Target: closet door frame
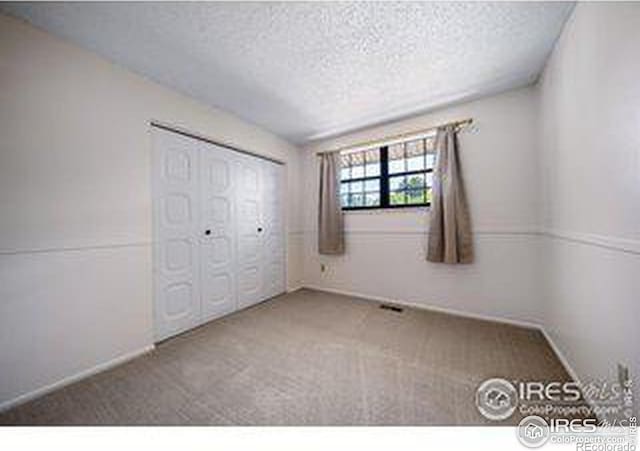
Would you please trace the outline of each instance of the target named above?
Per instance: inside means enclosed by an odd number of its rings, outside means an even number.
[[[188,328],[176,332],[166,333],[159,333],[157,321],[157,311],[160,293],[156,276],[157,265],[161,254],[158,241],[158,219],[157,215],[160,190],[159,172],[160,168],[157,156],[159,152],[155,147],[157,143],[156,135],[157,131],[179,135],[183,138],[199,141],[201,149],[204,143],[237,153],[239,158],[246,157],[254,157],[260,164],[264,161],[279,165],[280,188],[279,192],[282,197],[282,206],[280,210],[282,225],[283,280],[281,293],[266,293],[263,280],[264,274],[264,267],[261,276],[261,292],[254,302],[241,302],[239,288],[238,265],[236,265],[235,286],[236,295],[235,308],[231,311],[223,313],[223,315],[263,301],[273,296],[287,292],[288,281],[288,245],[287,220],[288,216],[287,193],[287,163],[282,161],[222,143],[193,132],[158,121],[150,121],[151,161],[152,229],[152,310],[153,337],[155,342],[160,341],[209,321],[215,318],[204,319],[202,310],[203,306],[201,291],[201,258],[200,254],[202,246],[195,245],[195,255],[197,279],[198,297],[200,303],[198,307],[199,315]],[[201,183],[202,171],[200,167],[202,149],[197,156],[196,176],[198,177],[196,189],[197,195],[197,208],[201,208]],[[264,262],[264,247],[261,240],[260,253],[260,263]],[[196,230],[194,239],[199,240],[204,230]],[[199,218],[197,228],[203,228],[204,222]],[[236,204],[235,221],[237,226],[238,208]],[[236,254],[239,240],[236,236]],[[260,167],[260,179],[264,168]],[[232,176],[237,177],[237,168]],[[236,262],[239,262],[239,255],[236,256]]]

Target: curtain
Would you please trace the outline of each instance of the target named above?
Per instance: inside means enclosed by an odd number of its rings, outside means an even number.
[[[319,201],[318,224],[318,245],[319,253],[333,255],[344,253],[344,229],[343,218],[340,200],[340,159],[339,152],[333,152],[320,154],[320,184]]]
[[[428,245],[426,259],[432,262],[441,262],[450,264],[471,263],[474,257],[473,252],[471,222],[461,171],[458,152],[458,139],[455,125],[447,125],[438,129],[436,137],[436,162],[434,170],[432,199],[428,240]]]

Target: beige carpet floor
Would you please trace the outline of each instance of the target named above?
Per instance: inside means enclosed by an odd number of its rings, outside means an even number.
[[[474,403],[475,390],[482,381],[490,377],[531,380],[570,380],[568,375],[539,331],[405,307],[401,313],[382,309],[373,301],[305,289],[284,295],[210,323],[160,344],[149,354],[20,406],[0,415],[0,424],[60,425],[65,424],[94,425],[461,425],[490,423],[478,413]],[[518,423],[517,414],[508,423]]]

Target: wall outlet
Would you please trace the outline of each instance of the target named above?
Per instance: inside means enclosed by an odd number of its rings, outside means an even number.
[[[619,382],[622,386],[626,386],[627,383],[630,379],[629,368],[625,365],[619,362],[617,366],[618,370],[618,378]]]

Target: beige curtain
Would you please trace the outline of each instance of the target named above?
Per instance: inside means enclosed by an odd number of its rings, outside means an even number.
[[[472,234],[470,216],[459,162],[457,133],[454,124],[438,128],[436,139],[436,162],[434,170],[432,203],[431,207],[427,254],[426,259],[432,262],[441,262],[450,264],[471,263],[473,258]]]
[[[333,152],[320,154],[320,184],[319,201],[318,224],[318,248],[320,254],[326,254],[335,255],[344,253],[344,229],[343,218],[340,200],[340,157],[339,152]]]

